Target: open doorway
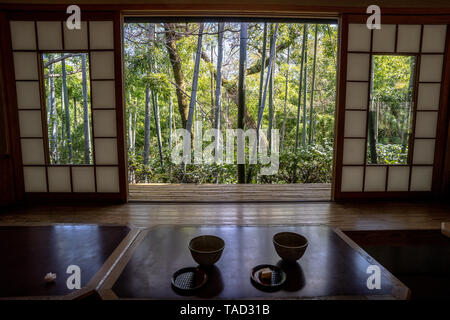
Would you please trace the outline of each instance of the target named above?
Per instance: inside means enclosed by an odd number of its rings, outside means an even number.
[[[197,201],[330,200],[331,194],[335,107],[338,26],[335,20],[252,20],[220,19],[152,18],[126,18],[124,28],[126,106],[130,195],[130,200]]]

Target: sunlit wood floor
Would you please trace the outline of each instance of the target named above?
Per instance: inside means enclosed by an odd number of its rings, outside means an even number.
[[[315,184],[211,184],[133,184],[129,185],[129,199],[133,201],[147,201],[190,202],[248,202],[255,201],[259,202],[282,201],[329,201],[331,198],[331,184],[327,183],[319,183]]]
[[[161,224],[239,224],[244,225],[267,224],[324,224],[348,230],[414,229],[439,229],[442,221],[450,221],[450,204],[419,202],[407,202],[367,202],[361,203],[309,202],[259,203],[131,203],[120,205],[91,204],[87,205],[29,205],[0,211],[0,224],[54,223],[131,224],[138,226],[149,226]]]

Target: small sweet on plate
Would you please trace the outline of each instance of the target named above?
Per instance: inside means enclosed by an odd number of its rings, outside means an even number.
[[[271,281],[272,275],[272,270],[269,268],[264,268],[260,270],[259,275],[259,279],[262,281],[267,282]]]

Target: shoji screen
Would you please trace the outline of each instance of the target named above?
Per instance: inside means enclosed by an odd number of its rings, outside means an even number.
[[[36,196],[49,193],[57,197],[71,195],[75,198],[92,197],[105,197],[126,200],[126,178],[123,131],[123,113],[122,98],[120,20],[117,15],[81,22],[81,29],[68,30],[64,20],[47,18],[41,21],[37,15],[28,14],[25,19],[10,17],[11,44],[17,102],[25,195]],[[61,164],[55,165],[50,163],[49,156],[47,118],[42,53],[65,53],[63,52],[87,53],[89,63],[90,105],[91,111],[89,120],[92,132],[92,164]]]
[[[335,191],[335,199],[353,198],[358,196],[365,197],[408,196],[431,193],[435,180],[439,179],[440,161],[441,136],[445,121],[444,117],[447,107],[443,92],[448,89],[443,84],[447,56],[447,23],[442,21],[435,24],[437,20],[429,19],[421,24],[421,20],[404,17],[382,17],[381,29],[369,30],[366,25],[367,16],[345,16],[343,20],[340,62],[341,64],[339,84],[339,107]],[[409,138],[408,163],[395,165],[379,164],[368,164],[368,109],[370,104],[372,60],[375,55],[410,56],[415,58],[415,67],[411,111],[412,116]]]

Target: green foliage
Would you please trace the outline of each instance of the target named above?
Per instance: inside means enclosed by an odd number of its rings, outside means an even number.
[[[53,164],[92,164],[92,146],[89,144],[90,154],[90,158],[87,163],[84,156],[85,144],[83,113],[83,94],[81,54],[61,53],[46,53],[42,55],[44,67],[44,74],[45,96],[47,116],[47,124],[49,141],[50,161]],[[66,117],[63,100],[62,79],[62,63],[58,60],[62,56],[68,56],[65,60],[69,108],[69,122],[71,134],[71,140],[67,138]],[[86,53],[86,63],[87,93],[88,113],[89,123],[91,118],[90,103],[89,74],[89,65],[88,56]],[[51,106],[49,99],[51,92],[51,86],[50,77],[53,79],[55,113],[51,113]],[[72,159],[69,159],[69,145],[72,145]],[[52,68],[52,72],[50,74],[50,68]],[[88,123],[89,127],[92,125]]]
[[[153,183],[215,183],[218,175],[220,183],[230,184],[231,183],[237,183],[236,170],[236,165],[232,164],[215,165],[217,164],[207,165],[208,164],[197,165],[191,164],[186,166],[186,171],[183,164],[177,165],[170,163],[170,150],[164,150],[165,157],[164,162],[169,164],[165,167],[161,167],[158,157],[151,157],[151,163],[147,166],[143,165],[143,159],[140,155],[136,156],[129,154],[129,170],[134,176],[136,183],[143,183],[149,181]],[[280,166],[278,171],[275,175],[265,176],[260,176],[258,182],[261,183],[276,183],[280,184],[293,183],[330,183],[332,174],[333,150],[333,145],[326,141],[324,145],[315,145],[307,146],[296,151],[293,149],[288,149],[280,154]],[[256,173],[261,171],[262,164],[253,165],[253,169]]]
[[[280,155],[280,166],[277,174],[269,176],[261,176],[261,183],[279,183],[283,184],[288,183],[331,183],[333,156],[333,145],[325,140],[323,144],[309,145],[296,151],[293,149],[284,151]]]
[[[372,102],[371,106],[374,116],[373,124],[374,128],[376,145],[368,145],[368,152],[374,148],[376,149],[377,159],[377,164],[406,164],[408,151],[409,137],[412,125],[412,103],[413,79],[415,64],[415,56],[410,56],[374,55],[373,60]],[[369,163],[374,163],[370,156]]]
[[[378,164],[403,164],[407,163],[408,150],[403,148],[401,144],[377,144],[376,149],[377,147],[377,156]]]

